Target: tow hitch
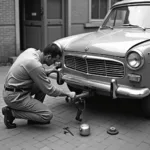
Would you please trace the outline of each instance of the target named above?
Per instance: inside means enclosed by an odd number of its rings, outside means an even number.
[[[91,95],[89,91],[86,91],[78,95],[75,95],[77,96],[73,99],[70,99],[70,97],[66,97],[66,102],[72,101],[75,105],[77,109],[77,113],[75,118],[76,120],[81,122],[82,120],[81,115],[83,111],[84,111],[86,106],[86,102],[85,98]]]

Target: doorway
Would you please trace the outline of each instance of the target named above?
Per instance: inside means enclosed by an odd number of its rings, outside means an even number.
[[[21,50],[24,50],[31,47],[38,49],[43,49],[47,44],[51,44],[54,41],[60,38],[67,36],[67,22],[68,20],[66,16],[67,16],[67,8],[68,8],[66,0],[21,0],[19,1],[20,13],[20,44]]]

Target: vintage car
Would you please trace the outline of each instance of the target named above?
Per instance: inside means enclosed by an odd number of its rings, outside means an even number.
[[[103,21],[103,23],[97,31],[75,35],[67,37],[57,40],[52,43],[53,48],[57,48],[62,50],[63,54],[62,61],[62,68],[58,70],[57,76],[57,80],[58,84],[62,84],[64,81],[68,85],[69,89],[78,93],[85,91],[91,90],[100,95],[105,95],[113,97],[111,98],[140,99],[142,102],[143,110],[146,116],[150,117],[150,21],[149,17],[150,13],[150,0],[125,0],[117,3],[113,5]]]

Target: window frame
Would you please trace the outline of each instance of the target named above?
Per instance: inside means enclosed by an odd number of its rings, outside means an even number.
[[[89,0],[89,22],[92,22],[103,21],[104,19],[105,18],[101,19],[92,19],[91,12],[92,14],[92,9],[91,8],[92,4],[92,0]],[[107,11],[108,13],[108,11],[111,7],[111,0],[107,0],[108,2]],[[100,1],[101,0],[99,0],[99,1]]]

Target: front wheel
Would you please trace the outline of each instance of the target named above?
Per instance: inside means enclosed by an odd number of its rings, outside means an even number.
[[[143,99],[142,100],[142,110],[145,116],[145,117],[150,118],[150,95],[148,96]]]

